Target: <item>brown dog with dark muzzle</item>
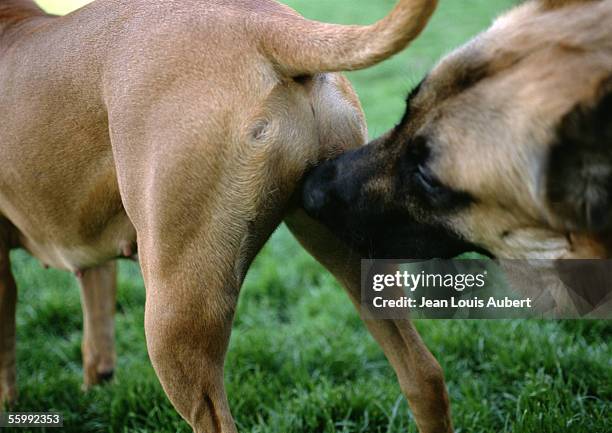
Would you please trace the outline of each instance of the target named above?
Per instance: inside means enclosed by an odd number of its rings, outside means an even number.
[[[0,402],[15,399],[15,310],[17,291],[10,269],[9,250],[23,246],[45,264],[77,273],[81,285],[85,318],[83,352],[86,387],[111,376],[114,367],[113,316],[115,301],[115,258],[138,255],[146,286],[145,328],[149,353],[162,385],[175,407],[198,433],[236,433],[223,385],[223,364],[239,289],[250,263],[275,227],[284,219],[298,239],[343,283],[354,303],[359,304],[360,258],[325,228],[297,209],[297,200],[292,200],[304,172],[312,165],[366,142],[366,130],[360,105],[346,78],[333,72],[367,67],[393,55],[421,32],[437,3],[433,0],[401,0],[388,17],[371,26],[340,26],[307,21],[290,9],[271,0],[219,0],[201,1],[99,0],[65,17],[47,16],[29,0],[0,0],[0,301]],[[392,363],[422,433],[452,432],[449,407],[441,370],[408,321],[366,321],[368,327]]]
[[[375,257],[451,257],[470,248],[485,250],[500,258],[525,259],[609,258],[612,223],[612,0],[529,0],[497,20],[491,28],[442,60],[408,97],[406,113],[398,126],[371,144],[320,165],[305,182],[304,201],[307,210],[361,250],[362,254]]]

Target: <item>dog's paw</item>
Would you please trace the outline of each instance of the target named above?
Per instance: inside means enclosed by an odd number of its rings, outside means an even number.
[[[17,400],[17,391],[16,386],[3,386],[0,383],[0,411],[4,409],[8,409],[12,408],[15,404]]]
[[[103,384],[109,382],[113,379],[114,375],[114,368],[98,370],[94,365],[92,367],[84,369],[84,379],[82,387],[82,391],[86,391],[94,386]]]

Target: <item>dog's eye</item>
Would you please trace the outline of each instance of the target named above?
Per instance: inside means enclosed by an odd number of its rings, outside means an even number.
[[[426,205],[439,211],[448,211],[466,206],[473,202],[472,197],[468,193],[452,189],[441,183],[429,169],[423,164],[418,164],[413,173],[413,182],[417,189],[416,193],[423,201]]]
[[[439,193],[443,190],[443,186],[437,181],[431,173],[429,169],[422,164],[419,164],[414,174],[416,182],[420,185],[427,194],[434,194]]]

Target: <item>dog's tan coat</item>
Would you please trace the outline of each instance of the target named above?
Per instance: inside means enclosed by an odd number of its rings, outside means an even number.
[[[148,350],[157,374],[172,403],[197,432],[236,432],[223,386],[223,363],[240,284],[254,256],[283,217],[304,245],[344,283],[354,303],[359,304],[359,260],[323,228],[295,209],[290,198],[308,166],[366,141],[366,128],[357,97],[343,76],[329,72],[367,67],[399,51],[422,30],[437,1],[403,0],[382,22],[366,27],[332,25],[310,22],[271,0],[241,1],[222,0],[200,1],[99,0],[65,17],[49,17],[27,0],[0,0],[0,273],[0,401],[15,398],[14,317],[16,290],[10,271],[8,250],[21,245],[47,265],[76,272],[82,285],[85,314],[84,355],[86,387],[108,376],[113,369],[112,316],[114,305],[114,267],[107,262],[119,256],[132,255],[136,245],[147,290],[145,322]],[[452,432],[448,402],[440,369],[408,321],[366,322],[393,364],[423,433]]]

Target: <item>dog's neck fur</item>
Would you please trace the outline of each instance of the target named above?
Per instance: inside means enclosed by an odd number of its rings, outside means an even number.
[[[2,42],[8,34],[10,30],[17,27],[30,18],[38,16],[43,16],[46,14],[31,0],[0,0],[0,42]]]

